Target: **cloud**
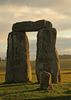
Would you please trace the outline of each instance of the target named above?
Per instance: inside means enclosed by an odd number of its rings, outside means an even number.
[[[67,33],[67,32],[70,33],[71,31],[71,8],[70,10],[71,6],[71,0],[52,0],[54,1],[48,0],[37,0],[39,1],[35,0],[30,0],[30,2],[27,1],[29,0],[20,0],[22,1],[18,0],[0,0],[0,15],[3,17],[0,17],[1,21],[0,19],[1,22],[10,23],[12,24],[19,21],[31,20],[36,21],[34,20],[44,19],[49,20],[53,23],[53,27],[55,27],[57,29],[58,33],[62,33],[60,32]]]
[[[53,23],[53,28],[54,26],[57,30],[59,34],[61,32],[66,33],[68,32],[69,34],[71,31],[71,12],[70,7],[71,1],[69,0],[53,0],[53,2],[50,0],[44,0],[46,1],[40,0],[37,1],[31,0],[30,1],[29,3],[28,0],[20,0],[22,1],[16,0],[10,0],[4,1],[6,0],[1,0],[0,3],[1,7],[0,5],[0,21],[5,23],[9,23],[12,24],[19,21],[31,20],[35,21],[40,19],[44,19],[49,20]],[[70,13],[68,14],[65,14],[65,12],[68,13],[70,10]]]
[[[21,13],[26,12],[24,13],[29,12],[29,8],[26,6],[22,7],[24,6],[18,8],[18,6],[14,6],[13,8],[13,6],[9,6],[5,5],[4,8],[5,9],[1,9],[4,7],[2,6],[1,5],[0,9],[1,7],[0,12],[2,12],[12,13],[23,12]],[[8,10],[8,8],[9,8],[9,9]],[[17,9],[18,9],[18,10],[17,11]]]
[[[29,40],[29,42],[32,42],[37,40],[37,33],[39,32],[26,32],[27,36]]]
[[[0,56],[1,58],[5,58],[6,56],[6,49],[4,48],[7,48],[7,44],[3,41],[5,40],[1,41],[0,42]]]
[[[61,4],[61,6],[63,5],[63,6],[70,5],[71,1],[70,0],[53,0],[54,1],[46,0],[44,1],[44,0],[36,0],[36,1],[35,0],[21,0],[20,2],[19,0],[0,0],[0,5],[20,5],[21,7],[22,5],[27,5],[27,6],[34,6],[34,7],[47,7],[48,4],[48,7],[51,6],[55,8],[56,6],[59,6]],[[56,5],[54,5],[55,3]],[[62,8],[60,7],[60,8]]]
[[[54,28],[55,27],[57,30],[58,36],[56,46],[59,54],[66,53],[68,52],[66,51],[62,51],[62,52],[59,50],[70,50],[71,36],[70,38],[71,34],[71,0],[0,0],[0,48],[5,42],[5,45],[7,40],[8,34],[12,29],[12,27],[13,23],[17,22],[26,21],[26,20],[28,21],[32,20],[31,21],[41,20],[39,19],[44,19],[48,20],[52,22]],[[32,55],[34,54],[34,52],[36,49],[36,44],[37,32],[33,32],[35,33],[27,33],[28,35],[31,50],[30,48],[30,50],[33,54]],[[6,46],[4,46],[5,51],[6,50]]]
[[[71,48],[69,49],[64,49],[60,51],[62,52],[71,52]]]
[[[57,38],[56,45],[56,49],[57,47],[58,54],[71,54],[71,50],[70,52],[71,48],[71,37],[66,36],[62,37],[61,36]]]
[[[69,9],[71,5],[71,0],[52,0],[54,1],[48,0],[43,1],[45,0],[20,0],[22,1],[18,0],[0,0],[0,5],[4,6],[2,5],[6,6],[4,5],[18,6],[25,6],[32,7],[45,8],[51,8],[55,10],[60,10],[58,11],[63,10],[64,10],[64,14],[67,9],[69,13],[71,10]],[[62,8],[67,8],[65,9]]]
[[[57,39],[61,39],[59,38],[64,39],[68,39],[69,40],[70,39],[71,41],[71,36],[57,36]],[[66,42],[67,42],[67,41],[66,40]]]
[[[45,8],[51,9],[55,11],[56,12],[62,13],[63,15],[67,15],[67,16],[71,15],[71,8],[70,10],[71,6],[71,0],[44,0],[46,1],[42,0],[20,0],[22,1],[18,0],[0,0],[0,5],[3,6],[7,6],[5,5],[9,6],[13,6],[13,7],[17,6],[18,8],[17,12],[19,9],[19,8],[25,6],[39,9],[40,8],[44,9]]]
[[[11,24],[5,23],[0,22],[0,44],[3,43],[5,43],[6,45],[7,41],[8,35],[11,30]],[[0,46],[0,48],[1,48],[1,47]],[[5,49],[6,49],[6,48],[5,47]]]
[[[0,42],[0,44],[5,43],[7,41],[5,39],[1,39]]]
[[[60,19],[55,22],[56,28],[60,34],[60,32],[63,33],[61,32],[65,33],[69,33],[70,32],[71,34],[71,18],[67,18],[63,19],[62,20]],[[56,23],[57,23],[57,24],[56,25]]]

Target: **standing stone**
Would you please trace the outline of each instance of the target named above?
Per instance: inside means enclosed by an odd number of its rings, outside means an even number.
[[[40,73],[40,89],[47,89],[48,87],[52,89],[53,88],[51,80],[51,74],[49,72],[43,71]]]
[[[58,82],[62,81],[61,80],[60,69],[60,64],[58,54],[55,46],[56,42],[56,30],[53,28],[45,28],[41,29],[39,32],[38,30],[37,41],[37,49],[36,64],[36,73],[38,81],[39,83],[40,81],[40,72],[42,71],[46,71],[50,73],[51,73],[52,81],[53,83]]]
[[[6,83],[21,82],[31,81],[31,68],[29,54],[29,45],[27,36],[25,32],[11,32],[10,34],[9,32],[8,41],[7,56],[6,72],[6,76],[5,79]]]

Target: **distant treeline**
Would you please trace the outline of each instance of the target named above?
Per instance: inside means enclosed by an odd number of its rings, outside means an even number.
[[[59,55],[59,58],[62,59],[71,59],[71,55]]]

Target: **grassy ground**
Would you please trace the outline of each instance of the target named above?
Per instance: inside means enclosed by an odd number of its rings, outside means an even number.
[[[41,90],[37,89],[41,86],[38,84],[36,84],[37,80],[35,72],[35,70],[36,69],[32,69],[32,83],[29,82],[25,83],[19,83],[7,84],[3,84],[3,83],[5,80],[5,70],[3,69],[0,70],[0,100],[71,100],[71,68],[67,67],[63,68],[64,66],[61,68],[61,72],[62,82],[63,83],[53,84],[53,90],[48,89],[46,90]],[[65,58],[63,63],[62,61],[61,63],[66,66],[68,66],[66,65],[71,66],[71,60],[67,60],[69,61],[67,62],[65,61],[67,61]],[[5,66],[5,63],[0,63],[0,67]],[[31,62],[33,67],[34,68],[34,66],[35,62]]]
[[[60,67],[63,68],[71,68],[71,59],[60,59]],[[5,65],[6,67],[6,62],[0,62],[0,70],[5,70],[6,69]],[[31,66],[34,70],[35,66],[35,61],[31,61]]]
[[[71,68],[71,59],[60,59],[60,67],[63,68]]]
[[[71,69],[67,70],[62,69],[61,72],[62,79],[62,83],[54,84],[53,85],[53,90],[48,89],[46,90],[39,90],[37,89],[41,86],[38,84],[36,84],[37,81],[35,73],[35,69],[33,69],[32,72],[32,78],[33,82],[31,83],[27,82],[29,83],[19,83],[13,84],[15,83],[11,84],[3,84],[2,82],[6,81],[5,80],[5,71],[1,72],[0,73],[0,100],[71,100]]]

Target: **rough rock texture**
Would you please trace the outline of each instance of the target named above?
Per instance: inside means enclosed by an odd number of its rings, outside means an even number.
[[[39,83],[40,81],[39,82],[40,78],[40,72],[42,71],[46,71],[50,73],[51,73],[52,78],[52,82],[55,83],[56,82],[60,82],[61,81],[60,70],[60,64],[59,59],[55,45],[56,43],[56,30],[53,28],[44,28],[40,30],[37,35],[37,49],[36,64],[36,73],[38,81]]]
[[[12,28],[13,31],[27,31],[25,32],[30,31],[37,31],[45,27],[52,27],[52,26],[51,22],[44,20],[40,20],[35,22],[29,21],[19,22],[14,24]]]
[[[47,89],[49,86],[49,88],[53,88],[51,80],[51,74],[49,72],[43,71],[40,73],[40,89]]]
[[[31,68],[30,64],[29,51],[29,46],[28,39],[25,32],[11,32],[10,34],[9,32],[8,41],[7,56],[7,60],[6,71],[6,75],[5,79],[6,83],[20,82],[31,81]]]

